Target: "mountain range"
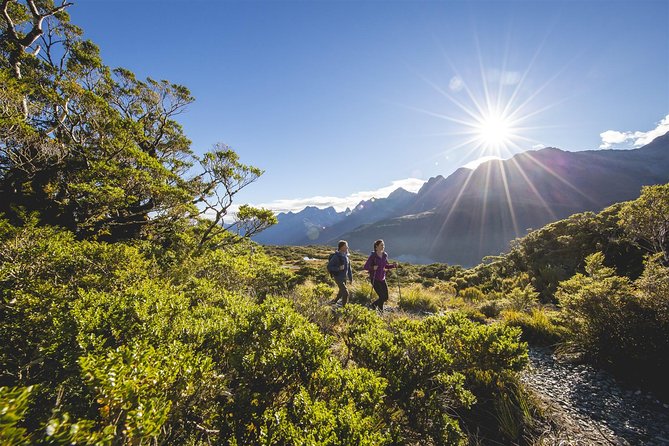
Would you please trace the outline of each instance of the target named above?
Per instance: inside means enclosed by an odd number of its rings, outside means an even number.
[[[382,237],[392,258],[419,263],[441,262],[471,266],[479,263],[484,256],[499,254],[507,249],[510,241],[527,233],[528,229],[540,227],[578,212],[598,211],[614,203],[638,198],[642,186],[669,182],[669,132],[641,148],[630,150],[600,150],[572,152],[551,148],[522,152],[507,160],[494,160],[483,163],[474,170],[460,168],[447,177],[439,176],[430,178],[416,194],[400,188],[385,198],[362,201],[354,209],[336,213],[335,208],[320,209],[309,207],[297,213],[282,213],[277,216],[279,223],[253,238],[259,243],[289,245],[334,244],[340,239],[346,239],[353,250],[370,251],[374,240]]]

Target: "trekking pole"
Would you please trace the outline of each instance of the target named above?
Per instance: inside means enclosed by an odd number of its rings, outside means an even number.
[[[401,280],[400,278],[399,271],[397,271],[397,273],[398,283],[397,281],[398,287],[399,298],[401,301],[401,288],[400,284]],[[399,269],[399,266],[396,268]]]

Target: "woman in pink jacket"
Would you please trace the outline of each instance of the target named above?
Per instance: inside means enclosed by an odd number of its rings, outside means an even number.
[[[371,304],[371,308],[383,311],[383,306],[389,297],[388,287],[386,283],[386,270],[398,267],[396,263],[388,264],[388,255],[384,250],[385,246],[384,241],[379,239],[374,242],[374,252],[371,253],[364,266],[364,270],[368,271],[373,288],[378,295],[378,299]]]

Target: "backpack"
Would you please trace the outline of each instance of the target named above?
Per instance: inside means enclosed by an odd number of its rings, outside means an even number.
[[[328,269],[327,268],[328,267],[330,263],[332,258],[337,255],[337,252],[335,251],[328,256],[328,261],[326,265],[326,268],[329,274],[331,278],[334,278],[336,272],[332,271]],[[341,259],[339,262],[339,266],[341,266]]]

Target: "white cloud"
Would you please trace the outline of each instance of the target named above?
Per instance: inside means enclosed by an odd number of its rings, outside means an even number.
[[[458,76],[455,76],[450,80],[449,85],[449,89],[452,91],[457,92],[461,91],[464,87],[464,83],[462,79]]]
[[[645,132],[638,131],[630,132],[623,132],[612,130],[608,130],[600,134],[602,140],[601,149],[608,149],[622,145],[622,148],[629,148],[630,146],[635,148],[643,146],[651,142],[652,140],[669,132],[669,113],[659,122],[655,129]]]
[[[533,151],[534,150],[538,150],[542,149],[546,147],[544,144],[539,143],[532,146]]]
[[[255,204],[252,206],[270,209],[277,213],[282,212],[298,212],[308,206],[314,206],[320,208],[334,207],[338,211],[342,211],[348,208],[354,208],[361,200],[368,200],[372,198],[384,198],[397,189],[401,187],[411,192],[417,192],[426,181],[415,178],[408,178],[406,179],[393,181],[391,185],[370,191],[357,192],[345,197],[323,196],[317,196],[305,198],[287,199],[281,199],[266,203]]]
[[[463,167],[469,169],[474,170],[481,164],[487,161],[494,160],[502,160],[502,158],[495,156],[484,156],[480,158],[479,158],[468,163],[461,167]]]

